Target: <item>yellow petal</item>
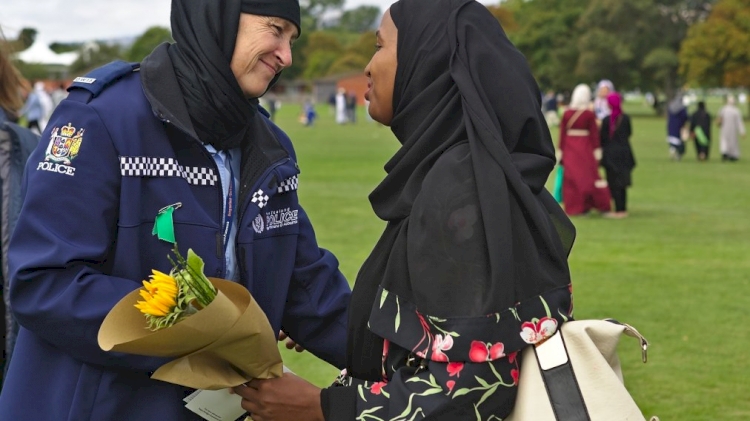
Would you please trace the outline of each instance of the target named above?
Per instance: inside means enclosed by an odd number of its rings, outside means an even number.
[[[159,304],[163,305],[171,310],[172,308],[176,306],[176,302],[172,297],[164,295],[159,295],[155,297],[154,296],[154,301],[158,302]]]

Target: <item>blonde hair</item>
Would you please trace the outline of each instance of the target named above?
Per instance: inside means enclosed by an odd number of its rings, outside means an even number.
[[[23,99],[21,95],[21,88],[23,84],[23,78],[18,70],[11,61],[9,55],[9,44],[0,30],[0,107],[7,112],[15,114],[23,107]]]

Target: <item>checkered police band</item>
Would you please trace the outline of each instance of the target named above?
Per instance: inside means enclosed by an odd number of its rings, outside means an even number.
[[[254,193],[253,194],[251,201],[257,205],[260,209],[264,208],[267,204],[269,199],[269,196],[265,194],[263,190],[261,189],[260,189]]]
[[[172,158],[140,157],[132,157],[120,156],[121,175],[124,177],[180,177],[185,179],[188,183],[193,185],[210,186],[215,186],[219,178],[212,168],[198,167],[184,167],[179,165],[178,161]]]
[[[298,186],[298,177],[299,176],[295,175],[281,182],[277,190],[277,193],[282,193],[297,190]]]

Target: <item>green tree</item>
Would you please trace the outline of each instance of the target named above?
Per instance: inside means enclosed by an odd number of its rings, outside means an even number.
[[[592,0],[578,22],[578,28],[585,28],[578,41],[579,57],[576,68],[576,74],[591,80],[603,78],[611,79],[619,89],[640,88],[664,93],[670,98],[682,83],[678,74],[679,67],[678,52],[690,26],[705,19],[715,1],[683,0]]]
[[[363,5],[353,9],[344,11],[340,17],[339,26],[342,29],[346,31],[360,33],[372,30],[374,29],[381,15],[380,7]]]
[[[79,49],[83,44],[79,42],[67,43],[58,42],[54,42],[48,46],[49,48],[56,53],[60,54],[62,53],[75,51]]]
[[[314,52],[313,52],[308,56],[308,60],[306,66],[302,75],[304,79],[310,80],[322,77],[328,74],[328,72],[332,65],[338,58],[341,54],[331,51],[319,50]]]
[[[326,75],[330,66],[343,54],[344,49],[336,36],[332,33],[325,31],[316,31],[309,34],[306,43],[305,54],[306,54],[304,66],[301,76],[305,79],[309,80],[321,77]]]
[[[707,20],[691,27],[686,38],[682,44],[679,55],[681,73],[690,84],[706,87],[724,86],[729,87],[750,87],[750,0],[719,0]]]
[[[367,60],[365,63],[367,63],[375,52],[376,36],[374,31],[367,31],[360,35],[357,40],[347,46],[346,51],[347,54],[353,54],[361,56]]]
[[[319,29],[322,25],[323,19],[327,12],[335,10],[340,10],[343,8],[345,0],[301,0],[300,5],[303,31]]]
[[[140,62],[145,57],[152,52],[155,47],[165,42],[173,42],[170,29],[165,27],[155,26],[146,30],[132,45],[126,55],[127,59],[132,62]]]
[[[86,72],[115,60],[126,60],[125,53],[120,45],[97,42],[94,48],[84,49],[81,55],[70,67],[71,74],[76,75],[85,74]]]
[[[33,44],[36,39],[37,34],[37,30],[33,28],[22,28],[17,39],[21,46],[25,49],[29,47]]]
[[[511,8],[507,7],[501,3],[497,5],[488,5],[487,8],[490,12],[500,23],[504,30],[508,33],[512,33],[518,29],[518,25],[515,20],[513,11]]]
[[[8,40],[8,52],[19,52],[24,50],[28,48],[32,45],[36,38],[37,34],[37,30],[33,28],[22,28],[19,34],[15,40]]]
[[[330,66],[327,72],[328,75],[333,75],[351,72],[363,71],[369,61],[369,58],[356,53],[348,53],[337,58]]]
[[[560,91],[570,90],[582,80],[575,72],[579,56],[577,41],[584,29],[577,25],[580,16],[585,10],[589,0],[514,0],[489,9],[506,29],[510,38],[527,59],[535,77],[543,89],[552,89]]]

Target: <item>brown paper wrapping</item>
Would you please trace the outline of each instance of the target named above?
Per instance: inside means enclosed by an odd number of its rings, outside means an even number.
[[[98,333],[98,343],[104,351],[115,351],[148,356],[177,357],[153,373],[152,378],[197,389],[216,390],[238,386],[254,378],[264,379],[282,376],[282,360],[277,347],[277,339],[265,314],[244,286],[223,279],[209,278],[218,291],[217,296],[207,307],[171,326],[154,332],[150,330],[143,314],[133,306],[140,299],[138,290],[133,291],[118,302],[105,318]]]

